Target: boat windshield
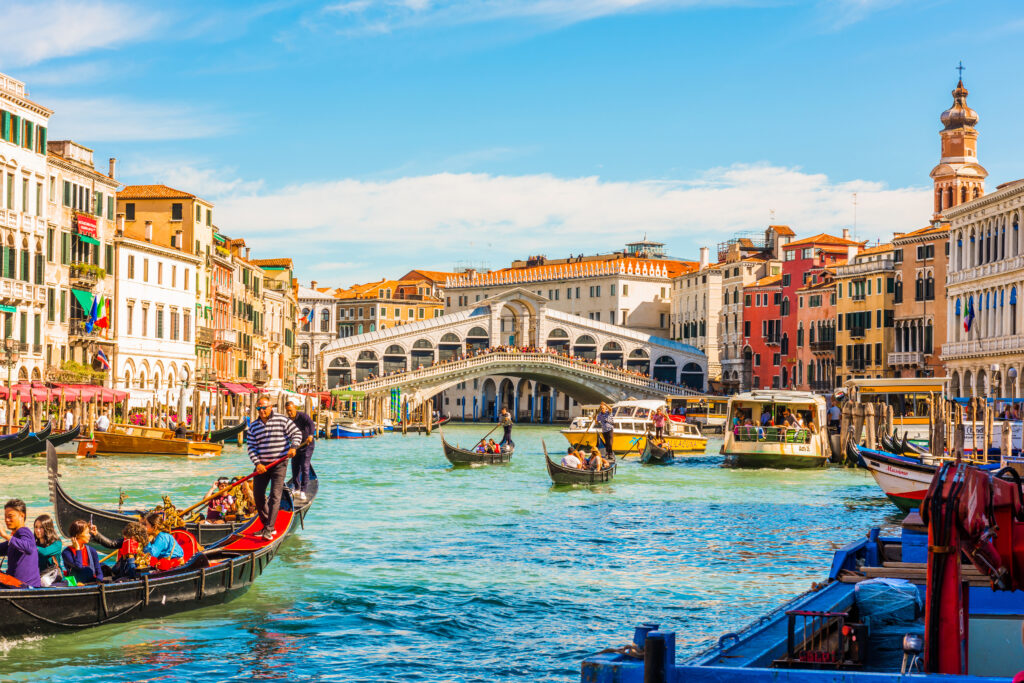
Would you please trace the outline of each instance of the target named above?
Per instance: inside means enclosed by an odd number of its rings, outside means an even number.
[[[894,417],[918,417],[927,418],[930,394],[920,393],[892,392],[894,393],[859,393],[859,399],[860,403],[873,403],[877,405],[892,405]]]
[[[729,425],[734,428],[743,427],[805,427],[813,430],[816,416],[816,410],[814,404],[790,403],[778,403],[751,401],[738,401],[733,404],[732,412],[729,416]],[[794,419],[799,422],[794,425]]]
[[[613,417],[633,417],[637,408],[634,406],[619,406],[614,408],[613,413]]]
[[[811,430],[803,428],[781,427],[763,427],[741,426],[734,428],[734,435],[737,441],[744,442],[783,443],[792,443],[805,444],[811,441]]]

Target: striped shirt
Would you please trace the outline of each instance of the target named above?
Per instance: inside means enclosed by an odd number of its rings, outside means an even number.
[[[266,465],[285,455],[289,449],[298,447],[302,438],[299,430],[292,421],[284,415],[275,413],[270,416],[265,423],[261,419],[252,420],[248,428],[246,437],[249,456],[253,463]]]

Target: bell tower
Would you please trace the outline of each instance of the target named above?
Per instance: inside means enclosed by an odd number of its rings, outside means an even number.
[[[941,114],[940,120],[944,127],[940,133],[941,145],[941,158],[930,174],[934,184],[934,219],[938,219],[944,210],[984,195],[984,180],[988,175],[986,169],[977,162],[977,131],[975,127],[979,119],[977,113],[965,104],[968,92],[960,78],[952,93],[953,105]],[[962,72],[962,64],[957,69]]]

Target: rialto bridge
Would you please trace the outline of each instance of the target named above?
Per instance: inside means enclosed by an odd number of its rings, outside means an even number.
[[[474,309],[336,340],[320,349],[321,367],[327,369],[320,385],[332,388],[345,386],[379,396],[398,386],[414,405],[458,383],[498,375],[525,379],[533,385],[525,389],[536,396],[539,386],[554,394],[559,391],[582,402],[650,397],[701,391],[706,388],[707,362],[704,353],[692,346],[547,308],[547,298],[518,287],[477,303]],[[520,381],[513,401],[516,405],[524,383]],[[517,347],[500,353],[492,350],[504,347]]]

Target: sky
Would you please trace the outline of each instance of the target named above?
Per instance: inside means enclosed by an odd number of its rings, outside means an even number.
[[[665,243],[672,256],[697,259],[699,248],[772,223],[788,224],[801,236],[852,228],[859,239],[874,241],[924,226],[931,219],[930,171],[939,158],[939,114],[950,105],[961,60],[970,104],[980,115],[979,161],[990,171],[988,187],[1024,176],[1019,160],[1024,130],[1019,124],[1024,4],[1008,1],[963,4],[953,0],[357,0],[175,3],[103,0],[4,0],[0,7],[0,71],[26,82],[31,99],[53,110],[49,139],[73,139],[95,150],[97,168],[116,156],[121,183],[163,183],[215,202],[214,218],[223,234],[245,238],[255,257],[292,257],[301,283],[341,286],[401,275],[413,268],[444,270],[467,265],[501,268],[515,258],[610,252],[644,236]]]

